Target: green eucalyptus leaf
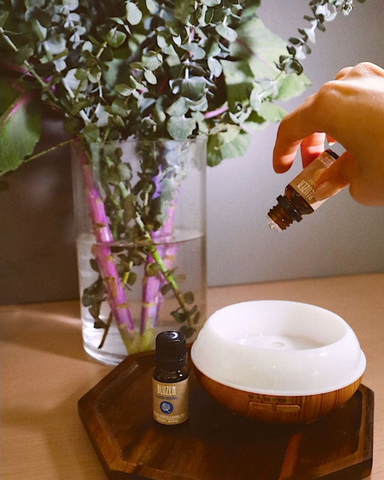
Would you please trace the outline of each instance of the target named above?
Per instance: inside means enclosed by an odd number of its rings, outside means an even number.
[[[124,213],[123,218],[124,216],[124,222],[127,224],[133,219],[135,218],[135,211],[134,202],[132,196],[133,195],[128,195],[123,201],[122,205]]]
[[[300,95],[310,86],[310,82],[308,78],[304,74],[298,75],[295,73],[286,74],[280,83],[278,89],[278,93],[275,99],[283,100],[287,100],[293,97]]]
[[[170,40],[168,32],[160,31],[158,31],[157,34],[157,39],[156,39],[158,47],[162,49],[163,49],[169,46],[171,40]]]
[[[99,83],[101,76],[102,73],[99,65],[98,64],[94,64],[96,65],[93,65],[88,73],[88,80],[92,83]]]
[[[238,125],[226,125],[225,131],[218,131],[217,133],[208,136],[207,151],[207,157],[208,165],[213,166],[219,164],[223,159],[230,158],[241,157],[246,151],[248,147],[250,139],[250,136],[243,131]]]
[[[100,272],[99,266],[97,262],[93,257],[91,260],[90,258],[90,265],[92,269],[93,270],[98,273]]]
[[[57,33],[50,35],[43,43],[45,50],[51,54],[53,56],[54,56],[63,52],[66,48],[66,41],[65,37],[62,36]]]
[[[158,2],[157,2],[154,0],[146,0],[146,5],[148,10],[151,14],[155,14],[158,11],[159,7]]]
[[[222,52],[220,45],[216,38],[213,37],[208,39],[205,47],[207,54],[208,57],[215,56],[219,56]]]
[[[262,130],[266,128],[269,124],[269,122],[268,122],[255,111],[253,111],[248,117],[244,123],[244,127],[247,131],[250,130]]]
[[[171,116],[182,116],[187,112],[189,108],[186,101],[184,97],[180,97],[165,111]]]
[[[196,125],[196,121],[192,118],[187,118],[183,116],[178,117],[174,116],[168,120],[167,125],[167,130],[171,137],[175,140],[179,140],[179,141],[187,139],[192,133]]]
[[[266,120],[272,122],[277,122],[281,120],[287,112],[284,109],[277,105],[273,103],[266,101],[261,104],[259,109],[258,110],[259,115],[263,117]]]
[[[152,51],[150,51],[143,55],[141,59],[142,66],[146,69],[152,71],[156,70],[162,63],[163,60],[162,55],[156,52]]]
[[[213,7],[217,5],[221,4],[221,0],[201,0],[203,4],[209,7]]]
[[[171,316],[175,319],[177,323],[184,323],[186,321],[186,317],[184,313],[182,312],[176,311],[172,311],[171,314]]]
[[[148,83],[149,83],[152,85],[156,85],[157,83],[157,78],[152,71],[148,70],[145,70],[144,72],[144,76]]]
[[[223,70],[221,63],[215,58],[213,57],[209,57],[208,60],[208,66],[211,72],[215,77],[219,77],[221,74]]]
[[[189,305],[194,303],[194,295],[192,291],[188,291],[183,294],[183,296],[185,303]]]
[[[92,104],[92,101],[90,100],[83,100],[77,102],[71,107],[70,112],[71,115],[76,115],[82,110]]]
[[[192,337],[196,330],[192,327],[186,326],[188,325],[182,325],[184,326],[180,327],[179,331],[184,334],[186,338],[188,338]]]
[[[222,144],[220,149],[223,159],[231,158],[235,158],[242,157],[246,153],[250,140],[250,136],[246,133],[239,127],[234,125],[227,125],[227,131],[220,134]]]
[[[89,123],[84,127],[83,132],[84,136],[88,142],[94,142],[98,140],[100,133],[98,126],[92,123]]]
[[[133,62],[130,64],[130,68],[134,70],[144,70],[144,68],[141,62]]]
[[[106,39],[109,45],[114,48],[117,48],[122,45],[125,41],[127,36],[124,32],[121,32],[116,29],[113,29],[108,32]]]
[[[242,58],[244,62],[248,62],[249,66],[256,80],[268,78],[275,79],[280,72],[276,66],[276,62],[280,55],[286,54],[286,42],[267,28],[259,18],[254,17],[237,28],[238,37],[236,42],[231,42],[230,47],[230,55],[236,58]]]
[[[126,163],[119,162],[117,168],[119,175],[121,180],[125,182],[126,181],[130,181],[132,178],[132,169],[130,165]]]
[[[230,108],[235,107],[237,103],[245,102],[249,100],[250,94],[254,87],[254,75],[249,65],[249,61],[232,61],[222,60],[221,63],[223,67],[228,103]]]
[[[218,24],[215,28],[216,32],[221,36],[230,42],[234,42],[236,40],[237,36],[237,32],[233,29],[223,24]]]
[[[36,6],[31,6],[33,7],[28,8],[25,14],[25,19],[28,23],[34,19],[38,21],[43,27],[48,28],[51,26],[51,17],[48,12],[47,12]]]
[[[197,100],[201,98],[205,92],[207,85],[204,78],[200,77],[189,77],[191,78],[181,80],[181,86],[180,90],[182,95],[191,99],[192,100]]]
[[[129,109],[126,104],[125,100],[121,99],[122,98],[117,98],[112,102],[111,109],[112,113],[113,113],[122,117],[126,117],[129,113]]]
[[[261,105],[262,99],[261,90],[258,84],[252,91],[250,97],[250,104],[253,110],[257,112],[259,109]]]
[[[131,271],[128,276],[127,280],[127,284],[131,286],[132,286],[136,283],[137,279],[137,275],[136,273]]]
[[[41,124],[41,105],[39,101],[31,96],[31,94],[27,94],[18,98],[3,114],[0,118],[0,149],[1,153],[0,172],[4,173],[8,171],[14,170],[20,166],[33,151],[40,136]]]
[[[79,5],[79,1],[77,0],[63,0],[63,4],[69,11],[73,11],[77,9]]]
[[[96,329],[105,329],[107,328],[107,324],[102,320],[99,318],[95,318],[96,316],[95,312],[91,307],[89,310],[91,314],[95,320],[94,321],[93,327]]]
[[[148,263],[146,267],[146,274],[150,277],[155,276],[160,272],[160,268],[158,264],[156,263]]]
[[[191,15],[193,13],[194,9],[195,0],[177,0],[174,4],[174,14],[176,19],[180,21],[184,25],[188,23]]]
[[[162,286],[160,290],[162,295],[165,296],[172,288],[171,284],[170,283],[166,283],[166,284]]]
[[[186,103],[189,109],[193,112],[206,112],[208,109],[208,102],[206,96],[203,96],[202,98],[196,101],[193,101],[189,99],[186,99]]]
[[[33,47],[29,45],[24,45],[18,49],[18,51],[15,56],[15,60],[18,65],[21,65],[33,55],[34,51]]]
[[[205,50],[195,43],[188,43],[180,45],[180,48],[187,51],[197,60],[199,60],[205,58],[206,54]]]
[[[115,90],[123,96],[127,97],[131,95],[133,91],[128,85],[124,84],[119,84],[115,86]]]
[[[81,301],[82,305],[85,307],[90,307],[93,303],[93,295],[90,295],[87,290],[88,289],[84,289],[82,294]]]
[[[126,16],[128,21],[131,25],[135,25],[139,24],[142,18],[142,13],[138,6],[134,3],[130,1],[129,0],[126,4]]]

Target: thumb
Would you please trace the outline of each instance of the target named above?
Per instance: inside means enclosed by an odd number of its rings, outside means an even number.
[[[317,201],[324,200],[335,195],[344,188],[350,184],[353,177],[354,161],[352,157],[348,152],[344,152],[320,177],[317,182],[315,192],[315,197]]]

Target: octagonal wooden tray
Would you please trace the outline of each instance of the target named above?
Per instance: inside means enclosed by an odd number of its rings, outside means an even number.
[[[358,480],[369,476],[372,466],[374,394],[363,384],[346,405],[312,424],[288,425],[266,424],[234,416],[219,405],[201,388],[191,369],[190,386],[190,419],[180,426],[163,426],[155,422],[152,417],[151,373],[154,366],[154,354],[140,354],[130,356],[113,370],[83,397],[78,402],[79,415],[105,471],[107,478],[111,480],[300,480]]]

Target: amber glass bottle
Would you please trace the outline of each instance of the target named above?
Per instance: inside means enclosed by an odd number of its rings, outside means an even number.
[[[188,390],[189,370],[187,364],[186,337],[181,332],[171,331],[167,331],[159,334],[156,338],[156,365],[152,375],[153,393],[153,415],[155,420],[159,423],[166,425],[176,425],[182,423],[188,419]]]
[[[270,220],[269,225],[272,229],[279,230],[284,230],[295,221],[300,222],[303,216],[314,212],[325,200],[320,201],[316,201],[315,196],[315,184],[325,169],[329,168],[337,159],[338,155],[329,148],[323,152],[314,160],[296,177],[287,185],[283,196],[277,197],[277,204],[267,213]]]

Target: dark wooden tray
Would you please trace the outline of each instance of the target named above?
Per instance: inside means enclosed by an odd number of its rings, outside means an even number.
[[[154,354],[138,354],[129,357],[79,400],[78,405],[80,417],[106,473],[107,478],[112,480],[145,479],[169,480],[354,480],[366,478],[370,473],[372,465],[374,393],[363,385],[345,406],[314,423],[301,425],[286,425],[266,424],[234,416],[219,405],[201,388],[191,369],[190,388],[190,419],[180,426],[161,426],[152,419],[151,373],[154,366]]]

